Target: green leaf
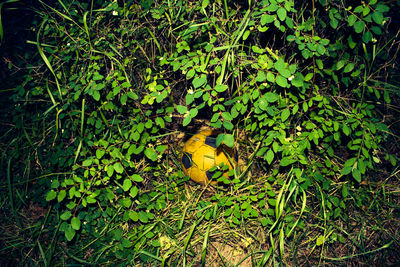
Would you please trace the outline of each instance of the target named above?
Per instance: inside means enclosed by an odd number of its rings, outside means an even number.
[[[350,129],[345,123],[343,126],[343,130],[342,128],[344,134],[347,136],[351,135],[350,134]]]
[[[165,124],[164,120],[160,117],[157,117],[155,120],[156,124],[160,126],[161,128],[165,128]]]
[[[141,210],[138,214],[138,217],[141,222],[146,223],[147,223],[149,219],[146,212],[142,211]]]
[[[215,91],[219,92],[223,92],[227,90],[228,88],[228,86],[223,84],[217,84],[214,88]]]
[[[190,123],[192,118],[190,116],[186,116],[183,121],[182,125],[185,127],[186,126]]]
[[[358,159],[358,168],[361,173],[361,174],[365,174],[366,170],[366,165],[365,161],[361,160],[362,159]]]
[[[290,110],[288,109],[284,109],[281,114],[281,118],[282,122],[286,121],[290,115]]]
[[[356,22],[355,22],[353,26],[356,33],[360,33],[364,30],[365,26],[365,25],[364,21],[358,21]]]
[[[270,103],[276,102],[278,99],[278,95],[276,93],[268,92],[264,95],[264,98]]]
[[[282,21],[284,21],[287,15],[287,12],[285,8],[281,7],[277,10],[277,12],[278,18]]]
[[[208,6],[209,2],[209,0],[203,0],[202,3],[202,8],[206,8]]]
[[[196,117],[198,113],[198,109],[197,108],[193,108],[191,109],[190,109],[189,113],[189,117],[192,118]]]
[[[139,98],[139,96],[135,93],[131,91],[130,91],[126,94],[130,99],[134,100],[138,100]]]
[[[162,153],[167,149],[167,145],[157,145],[156,147],[156,151],[160,153]]]
[[[348,166],[352,167],[357,160],[357,157],[352,157],[354,158],[351,158],[347,160],[346,161],[344,164],[344,166]]]
[[[308,106],[307,102],[303,102],[302,107],[304,112],[307,112],[309,107]]]
[[[153,121],[150,119],[148,119],[145,124],[145,127],[149,129],[153,126]]]
[[[250,31],[248,30],[247,29],[244,33],[242,38],[244,41],[247,40],[248,36],[250,35]],[[208,50],[207,52],[209,52]]]
[[[268,164],[270,165],[272,162],[274,158],[274,152],[270,149],[269,149],[266,154],[266,159]]]
[[[339,70],[344,67],[346,61],[344,60],[339,60],[336,64],[336,70]]]
[[[137,124],[137,129],[138,133],[142,133],[145,127],[144,123],[140,122],[142,123]]]
[[[330,26],[334,29],[336,29],[338,25],[338,20],[334,18],[333,17],[330,21]]]
[[[336,121],[333,122],[334,131],[338,131],[339,129],[339,123]]]
[[[375,22],[376,23],[380,25],[382,25],[384,18],[382,12],[376,11],[372,14],[372,18]]]
[[[193,104],[193,102],[195,98],[193,93],[190,93],[188,92],[185,97],[186,103],[186,105],[190,105],[192,102]]]
[[[217,138],[216,139],[216,146],[219,147],[222,143],[224,139],[224,134],[218,134]]]
[[[298,112],[299,108],[299,105],[297,104],[293,107],[292,112],[293,116],[294,115]]]
[[[348,18],[348,20],[347,20],[349,24],[349,26],[353,26],[354,24],[357,20],[356,15],[355,17],[352,13]]]
[[[153,148],[146,148],[144,152],[144,153],[146,156],[148,158],[153,161],[156,161],[158,156],[156,152]]]
[[[270,82],[274,82],[275,80],[275,76],[272,72],[268,72],[266,76],[267,81]]]
[[[202,86],[207,83],[207,78],[205,74],[200,75],[202,76],[197,76],[192,82],[193,85],[195,89],[196,89]]]
[[[356,168],[355,167],[352,171],[352,175],[355,180],[359,183],[361,182],[361,172]]]
[[[189,80],[194,77],[194,76],[196,73],[195,69],[190,69],[186,74],[186,79]]]
[[[318,44],[316,49],[317,51],[320,55],[324,55],[326,51],[326,48],[322,45]],[[319,68],[321,67],[318,68],[323,69],[323,67]]]
[[[300,75],[296,75],[294,79],[291,80],[292,85],[296,87],[302,87],[304,84],[304,78]]]
[[[120,200],[120,204],[125,207],[128,208],[131,206],[132,202],[133,201],[129,198],[128,197],[124,198]]]
[[[283,168],[284,167],[292,164],[297,161],[294,159],[289,158],[291,157],[283,157],[280,162],[280,164]]]
[[[113,166],[115,171],[120,174],[123,173],[124,168],[123,167],[120,162],[115,162]]]
[[[263,25],[271,23],[275,20],[276,16],[267,14],[263,14],[260,20],[260,21],[261,26],[265,26]]]
[[[135,211],[130,210],[128,214],[130,219],[134,221],[135,222],[137,222],[139,220],[138,213]]]
[[[186,106],[178,105],[177,104],[176,109],[180,114],[184,114],[188,111]]]
[[[51,188],[56,189],[60,186],[60,185],[59,181],[56,179],[52,181]]]
[[[366,5],[363,9],[363,15],[364,17],[368,15],[370,12],[370,8],[367,6]]]
[[[101,149],[97,149],[96,152],[96,157],[97,159],[101,159],[105,153],[105,150]]]
[[[96,199],[95,198],[91,196],[87,196],[86,199],[87,203],[91,204],[96,203]]]
[[[60,217],[61,219],[65,221],[69,219],[72,215],[70,211],[68,211],[68,210],[64,212]]]
[[[93,98],[97,101],[99,101],[100,97],[100,93],[98,91],[94,91],[92,95]]]
[[[292,75],[291,74],[290,70],[285,68],[286,69],[283,69],[279,70],[280,76],[281,74],[284,78],[288,78]]]
[[[106,172],[107,170],[107,174],[110,178],[114,173],[114,169],[113,165],[109,165],[108,164],[107,168]]]
[[[68,225],[68,226],[65,230],[65,236],[67,240],[67,241],[71,241],[74,237],[76,232],[75,231],[71,226],[72,225]]]
[[[83,167],[87,167],[91,165],[92,163],[92,159],[88,159],[84,161],[83,161],[82,165]]]
[[[344,167],[341,171],[341,174],[344,175],[348,175],[352,170],[352,166],[348,166]]]
[[[287,80],[286,78],[280,75],[277,75],[276,79],[276,83],[280,86],[285,88],[288,85]]]
[[[141,176],[137,174],[133,174],[131,177],[131,179],[135,182],[142,182],[144,180]]]
[[[57,201],[60,202],[66,197],[66,190],[61,190],[58,195],[57,197]]]
[[[348,63],[344,69],[343,71],[346,73],[351,72],[354,68],[355,64],[353,63]]]
[[[365,31],[362,37],[362,39],[364,43],[368,43],[372,40],[373,36],[371,32],[370,31],[366,31],[366,33]]]
[[[229,147],[233,148],[234,146],[235,141],[233,135],[229,134],[225,134],[224,136],[223,143]]]
[[[93,80],[96,81],[101,80],[105,77],[97,72],[95,72],[93,76]]]
[[[121,85],[123,88],[127,88],[131,87],[131,84],[128,82],[126,81],[121,84]]]
[[[124,180],[123,185],[122,187],[125,192],[129,190],[130,189],[132,185],[132,181],[128,178]]]
[[[128,98],[126,94],[123,94],[120,98],[121,105],[126,105],[127,100]]]
[[[223,121],[223,124],[224,128],[230,131],[231,130],[235,127],[234,126],[230,121]]]
[[[50,201],[56,198],[57,194],[54,190],[50,190],[46,195],[46,201]]]
[[[309,73],[305,76],[304,81],[310,81],[313,77],[313,73]]]
[[[227,209],[226,209],[224,213],[224,217],[227,217],[231,215],[232,213],[232,207],[231,207]]]
[[[79,230],[81,226],[81,222],[79,218],[77,217],[73,217],[71,220],[71,225],[74,230]]]
[[[233,120],[233,119],[232,115],[228,112],[222,112],[222,114],[221,114],[224,119],[229,121]]]
[[[133,186],[130,191],[130,194],[131,198],[135,198],[137,195],[139,191],[139,189],[135,186]]]
[[[320,245],[324,244],[325,240],[325,237],[321,235],[321,236],[318,237],[316,243],[317,246],[322,246]]]
[[[344,184],[342,187],[342,194],[343,198],[346,198],[347,197],[349,193],[348,192],[348,188],[347,184]]]
[[[258,107],[263,110],[265,111],[268,107],[268,101],[265,99],[263,98],[259,100]]]
[[[283,59],[281,58],[279,58],[274,64],[275,69],[279,71],[277,72],[279,72],[285,69],[285,63]]]
[[[264,71],[260,70],[259,70],[255,79],[257,82],[264,82],[266,79],[266,75]]]

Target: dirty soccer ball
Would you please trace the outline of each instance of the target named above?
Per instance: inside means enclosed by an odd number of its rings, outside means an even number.
[[[236,150],[223,145],[216,147],[216,139],[219,133],[219,132],[211,130],[204,130],[191,137],[184,145],[181,156],[181,164],[184,171],[193,181],[204,184],[206,184],[214,177],[222,176],[215,173],[218,172],[227,178],[228,178],[228,172],[234,168],[238,161],[238,155]]]

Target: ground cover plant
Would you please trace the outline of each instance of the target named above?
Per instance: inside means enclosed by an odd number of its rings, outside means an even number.
[[[0,2],[0,34],[2,49],[1,92],[2,96],[1,157],[0,247],[2,264],[58,266],[63,265],[182,266],[362,265],[396,265],[400,263],[399,107],[400,88],[399,67],[399,1],[274,0],[252,1],[197,1],[167,0],[75,1],[71,0],[22,2],[10,0]],[[219,185],[197,185],[185,175],[179,162],[183,142],[202,128],[212,128],[221,131],[216,144],[237,148],[240,161],[228,180],[217,167],[213,178]],[[25,23],[17,24],[22,15],[27,16]]]

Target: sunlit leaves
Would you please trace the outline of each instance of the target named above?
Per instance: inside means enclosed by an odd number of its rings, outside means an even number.
[[[290,111],[289,109],[285,109],[282,111],[281,118],[282,122],[286,121],[290,115]]]
[[[66,229],[65,230],[65,236],[67,240],[67,241],[71,241],[74,237],[76,232],[75,231],[72,227],[71,225],[68,225]]]
[[[382,12],[376,11],[372,14],[372,17],[375,23],[379,24],[380,26],[382,23],[384,18]]]
[[[267,14],[264,14],[261,18],[260,22],[263,27],[266,24],[272,23],[275,20],[276,16]]]
[[[133,174],[131,177],[132,181],[137,182],[142,182],[143,180],[143,179],[140,175],[136,174]]]
[[[57,194],[54,190],[50,190],[46,195],[46,201],[50,201],[56,198]]]
[[[80,230],[81,224],[81,222],[79,218],[77,217],[73,217],[71,220],[71,227],[75,230]]]
[[[280,75],[279,74],[276,78],[276,82],[279,86],[283,87],[287,87],[288,83],[287,84],[287,79],[284,77]]]
[[[154,161],[158,160],[157,159],[158,155],[154,149],[152,148],[146,148],[144,152],[145,156],[151,160]]]
[[[268,164],[271,164],[274,158],[274,152],[270,149],[269,149],[266,154],[266,159]]]
[[[188,111],[186,106],[178,105],[176,107],[177,111],[181,114],[184,114]]]
[[[101,149],[97,149],[96,152],[96,158],[100,159],[104,156],[105,152],[105,150]]]
[[[123,173],[124,169],[121,163],[120,162],[116,162],[113,166],[114,170],[118,173],[121,173],[119,174]]]
[[[207,80],[207,76],[204,74],[201,75],[193,79],[192,83],[195,89],[196,89],[206,84]]]
[[[233,148],[235,144],[235,140],[233,136],[234,135],[228,134],[219,134],[217,137],[216,141],[216,145],[219,146],[222,144],[224,144],[229,147]]]
[[[278,18],[282,21],[284,21],[287,15],[286,9],[282,7],[280,7],[277,11]]]
[[[66,211],[60,215],[61,220],[65,220],[63,221],[69,220],[72,215],[72,213],[68,210]]]
[[[365,24],[364,21],[359,21],[355,22],[353,26],[356,33],[360,33],[363,32],[364,28],[365,28]]]
[[[128,178],[124,180],[122,187],[124,191],[128,191],[131,187],[132,185],[132,181]]]

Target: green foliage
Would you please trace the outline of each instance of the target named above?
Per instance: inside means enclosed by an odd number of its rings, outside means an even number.
[[[92,1],[88,4],[77,1],[60,1],[53,5],[42,2],[38,12],[41,20],[35,24],[36,41],[31,41],[38,53],[35,70],[28,73],[11,98],[16,106],[13,116],[18,132],[29,144],[27,151],[41,163],[40,179],[37,194],[55,210],[50,215],[63,241],[75,246],[73,260],[86,264],[110,264],[118,261],[128,265],[138,261],[160,261],[164,264],[174,252],[181,251],[184,264],[191,249],[189,243],[200,222],[221,222],[233,229],[250,226],[265,228],[272,248],[257,263],[262,266],[284,256],[285,243],[305,227],[305,213],[323,223],[324,228],[315,239],[311,250],[342,239],[333,231],[328,231],[327,222],[346,218],[346,210],[352,200],[359,209],[365,204],[367,197],[357,194],[352,187],[367,184],[370,174],[384,166],[396,166],[398,158],[387,146],[397,135],[385,115],[399,98],[398,78],[391,84],[397,52],[393,49],[394,33],[387,28],[389,14],[396,4],[373,0],[351,6],[345,2],[318,0],[309,2],[273,0],[232,2],[228,1],[161,1]],[[187,179],[179,169],[176,144],[170,142],[177,130],[195,128],[199,120],[218,130],[217,145],[233,147],[240,142],[241,158],[246,162],[247,168],[234,170],[230,180],[221,175],[224,166],[216,166],[213,178],[225,185],[211,197],[194,199],[182,188]],[[184,227],[188,235],[180,241],[181,249],[169,239],[180,234]],[[207,244],[210,232],[209,227],[204,238],[203,251]],[[80,259],[88,247],[95,253]],[[27,118],[30,113],[33,119],[28,123],[20,118]],[[172,203],[190,203],[185,207]],[[279,248],[275,248],[274,238],[278,240]]]

